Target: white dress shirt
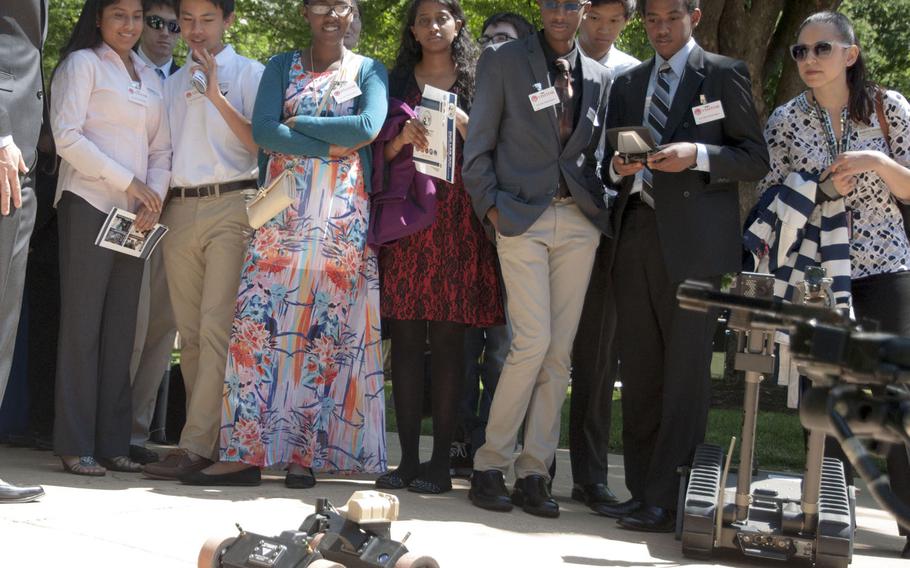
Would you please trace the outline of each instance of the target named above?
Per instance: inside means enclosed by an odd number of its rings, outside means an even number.
[[[609,70],[614,78],[623,72],[641,63],[638,59],[618,49],[613,45],[606,55],[599,59],[594,60]],[[584,55],[590,58],[595,59],[590,55],[585,52],[580,42],[578,42],[579,51]]]
[[[154,69],[162,73],[163,79],[166,79],[170,74],[170,69],[173,62],[173,57],[169,58],[166,62],[159,66],[154,63],[144,52],[141,46],[139,46],[136,51],[144,61]]]
[[[173,174],[171,180],[171,187],[191,187],[209,184],[255,179],[258,174],[256,154],[250,152],[230,128],[213,104],[190,84],[192,63],[182,67],[165,82],[165,96],[173,143]],[[247,119],[251,119],[259,83],[264,68],[262,64],[239,55],[228,44],[215,57],[219,86],[229,103]]]
[[[60,64],[52,81],[50,120],[58,154],[62,159],[55,201],[59,200],[63,191],[70,191],[83,198],[100,211],[107,213],[114,207],[135,211],[138,205],[126,195],[126,190],[135,176],[164,198],[170,178],[171,150],[169,131],[162,94],[162,82],[155,72],[134,52],[129,53],[140,83],[134,83],[119,55],[104,42],[99,47],[79,50],[72,53]]]

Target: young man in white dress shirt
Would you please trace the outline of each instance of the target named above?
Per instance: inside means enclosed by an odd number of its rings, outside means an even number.
[[[144,270],[137,317],[136,336],[130,369],[131,373],[133,420],[130,444],[130,459],[145,465],[159,460],[158,454],[145,448],[159,394],[164,404],[167,394],[166,385],[162,387],[163,378],[169,366],[176,333],[176,326],[170,302],[161,248],[157,247],[147,261]],[[176,14],[176,0],[145,0],[143,4],[144,14],[143,31],[136,49],[139,56],[153,67],[157,75],[163,80],[177,71],[180,67],[174,62],[173,53],[180,35],[180,29]]]
[[[573,350],[572,391],[569,428],[570,452],[573,482],[572,498],[596,510],[599,506],[617,502],[607,483],[608,450],[611,424],[612,396],[618,373],[618,359],[612,343],[615,326],[615,311],[605,256],[607,249],[602,239],[595,261]],[[639,60],[619,50],[614,44],[635,12],[636,0],[593,0],[580,26],[578,41],[580,51],[606,67],[614,77],[639,64]]]
[[[256,190],[257,147],[252,138],[251,117],[263,65],[237,54],[222,38],[235,19],[233,0],[180,0],[178,14],[182,35],[192,53],[187,63],[165,83],[165,96],[173,137],[174,156],[169,200],[161,221],[171,229],[162,243],[171,301],[181,339],[181,368],[187,392],[187,421],[180,438],[179,447],[162,461],[145,466],[147,476],[172,480],[207,467],[217,458],[223,386],[229,337],[243,261],[250,232],[245,207],[245,190]],[[207,75],[207,88],[204,94],[197,92],[190,80],[197,68]]]

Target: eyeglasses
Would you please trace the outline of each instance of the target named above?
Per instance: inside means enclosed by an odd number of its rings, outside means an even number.
[[[568,12],[578,12],[584,5],[588,3],[587,1],[577,2],[567,2],[561,3],[555,0],[547,0],[542,3],[542,7],[546,10],[551,11],[556,11],[562,8],[563,9]]]
[[[496,33],[492,35],[484,35],[480,36],[478,42],[481,46],[485,46],[489,44],[493,44],[493,45],[509,41],[516,40],[517,38],[506,33]]]
[[[852,46],[850,44],[839,42],[822,41],[811,45],[797,44],[790,47],[790,55],[796,62],[801,62],[807,59],[811,51],[817,59],[826,59],[831,55],[835,46],[847,48]]]
[[[162,17],[153,15],[145,18],[146,25],[151,29],[158,30],[165,28],[172,34],[179,34],[181,30],[179,23],[175,20],[166,20]]]
[[[322,16],[327,15],[332,12],[339,17],[345,17],[353,10],[353,6],[351,4],[341,3],[336,3],[334,4],[308,4],[307,7],[313,14]]]

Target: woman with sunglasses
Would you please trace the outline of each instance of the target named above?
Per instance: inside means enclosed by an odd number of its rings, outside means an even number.
[[[349,52],[342,43],[353,18],[355,0],[306,0],[301,11],[311,31],[311,46],[271,57],[260,83],[252,119],[253,136],[260,148],[260,179],[265,185],[289,171],[297,186],[296,201],[253,233],[244,262],[229,347],[222,416],[220,462],[180,481],[203,485],[259,485],[261,467],[287,466],[286,487],[307,488],[316,484],[316,472],[384,472],[386,467],[383,379],[380,338],[377,258],[366,243],[369,214],[368,184],[370,169],[366,148],[384,123],[388,103],[387,72],[381,63]]]
[[[171,146],[160,77],[132,50],[142,32],[143,12],[141,0],[88,0],[52,76],[50,122],[61,163],[56,196],[60,245],[60,336],[57,363],[54,447],[68,473],[102,477],[108,470],[138,473],[143,467],[128,457],[131,426],[131,395],[129,373],[143,265],[140,259],[95,245],[95,239],[114,206],[137,214],[133,229],[141,231],[151,228],[158,220],[171,172]]]
[[[910,200],[910,106],[902,94],[882,89],[867,78],[861,46],[850,21],[840,13],[822,12],[808,17],[799,28],[798,41],[790,50],[807,90],[773,112],[764,131],[771,159],[771,171],[759,186],[761,191],[782,183],[791,172],[803,172],[831,179],[838,194],[843,197],[848,216],[852,303],[857,318],[877,320],[884,331],[910,337],[910,248],[898,202]],[[910,503],[910,473],[906,448],[894,445],[889,455],[888,467],[893,488],[906,503]],[[843,457],[837,444],[829,440],[828,451]],[[910,553],[909,543],[903,553],[906,558]]]
[[[488,327],[504,323],[503,309],[497,276],[495,250],[474,214],[461,178],[462,144],[468,128],[468,110],[474,91],[474,74],[477,50],[466,28],[466,18],[458,0],[412,0],[408,5],[398,55],[390,80],[390,94],[412,108],[419,106],[425,84],[455,93],[458,98],[456,163],[454,184],[435,179],[437,205],[436,218],[429,227],[397,241],[381,253],[382,318],[390,322],[393,393],[402,456],[399,468],[377,479],[376,487],[436,494],[451,490],[450,447],[454,435],[464,376],[464,343],[466,326]],[[419,440],[424,398],[425,347],[428,336],[431,354],[430,376],[433,425],[433,451],[429,464],[422,466],[419,459]],[[405,121],[399,134],[385,145],[385,160],[392,161],[407,145],[426,146],[426,130],[417,118]]]

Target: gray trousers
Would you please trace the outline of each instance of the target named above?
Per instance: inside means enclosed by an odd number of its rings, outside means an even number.
[[[12,209],[11,214],[6,216],[0,216],[0,404],[9,378],[21,309],[30,237],[34,226],[36,210],[36,200],[34,190],[34,178],[31,174],[21,179],[22,187],[22,206],[18,209]]]
[[[58,205],[60,248],[61,307],[55,401],[54,451],[60,456],[90,456],[109,458],[128,454],[131,424],[130,360],[132,355],[136,316],[143,264],[139,259],[96,246],[94,241],[107,215],[71,192],[65,191]]]

